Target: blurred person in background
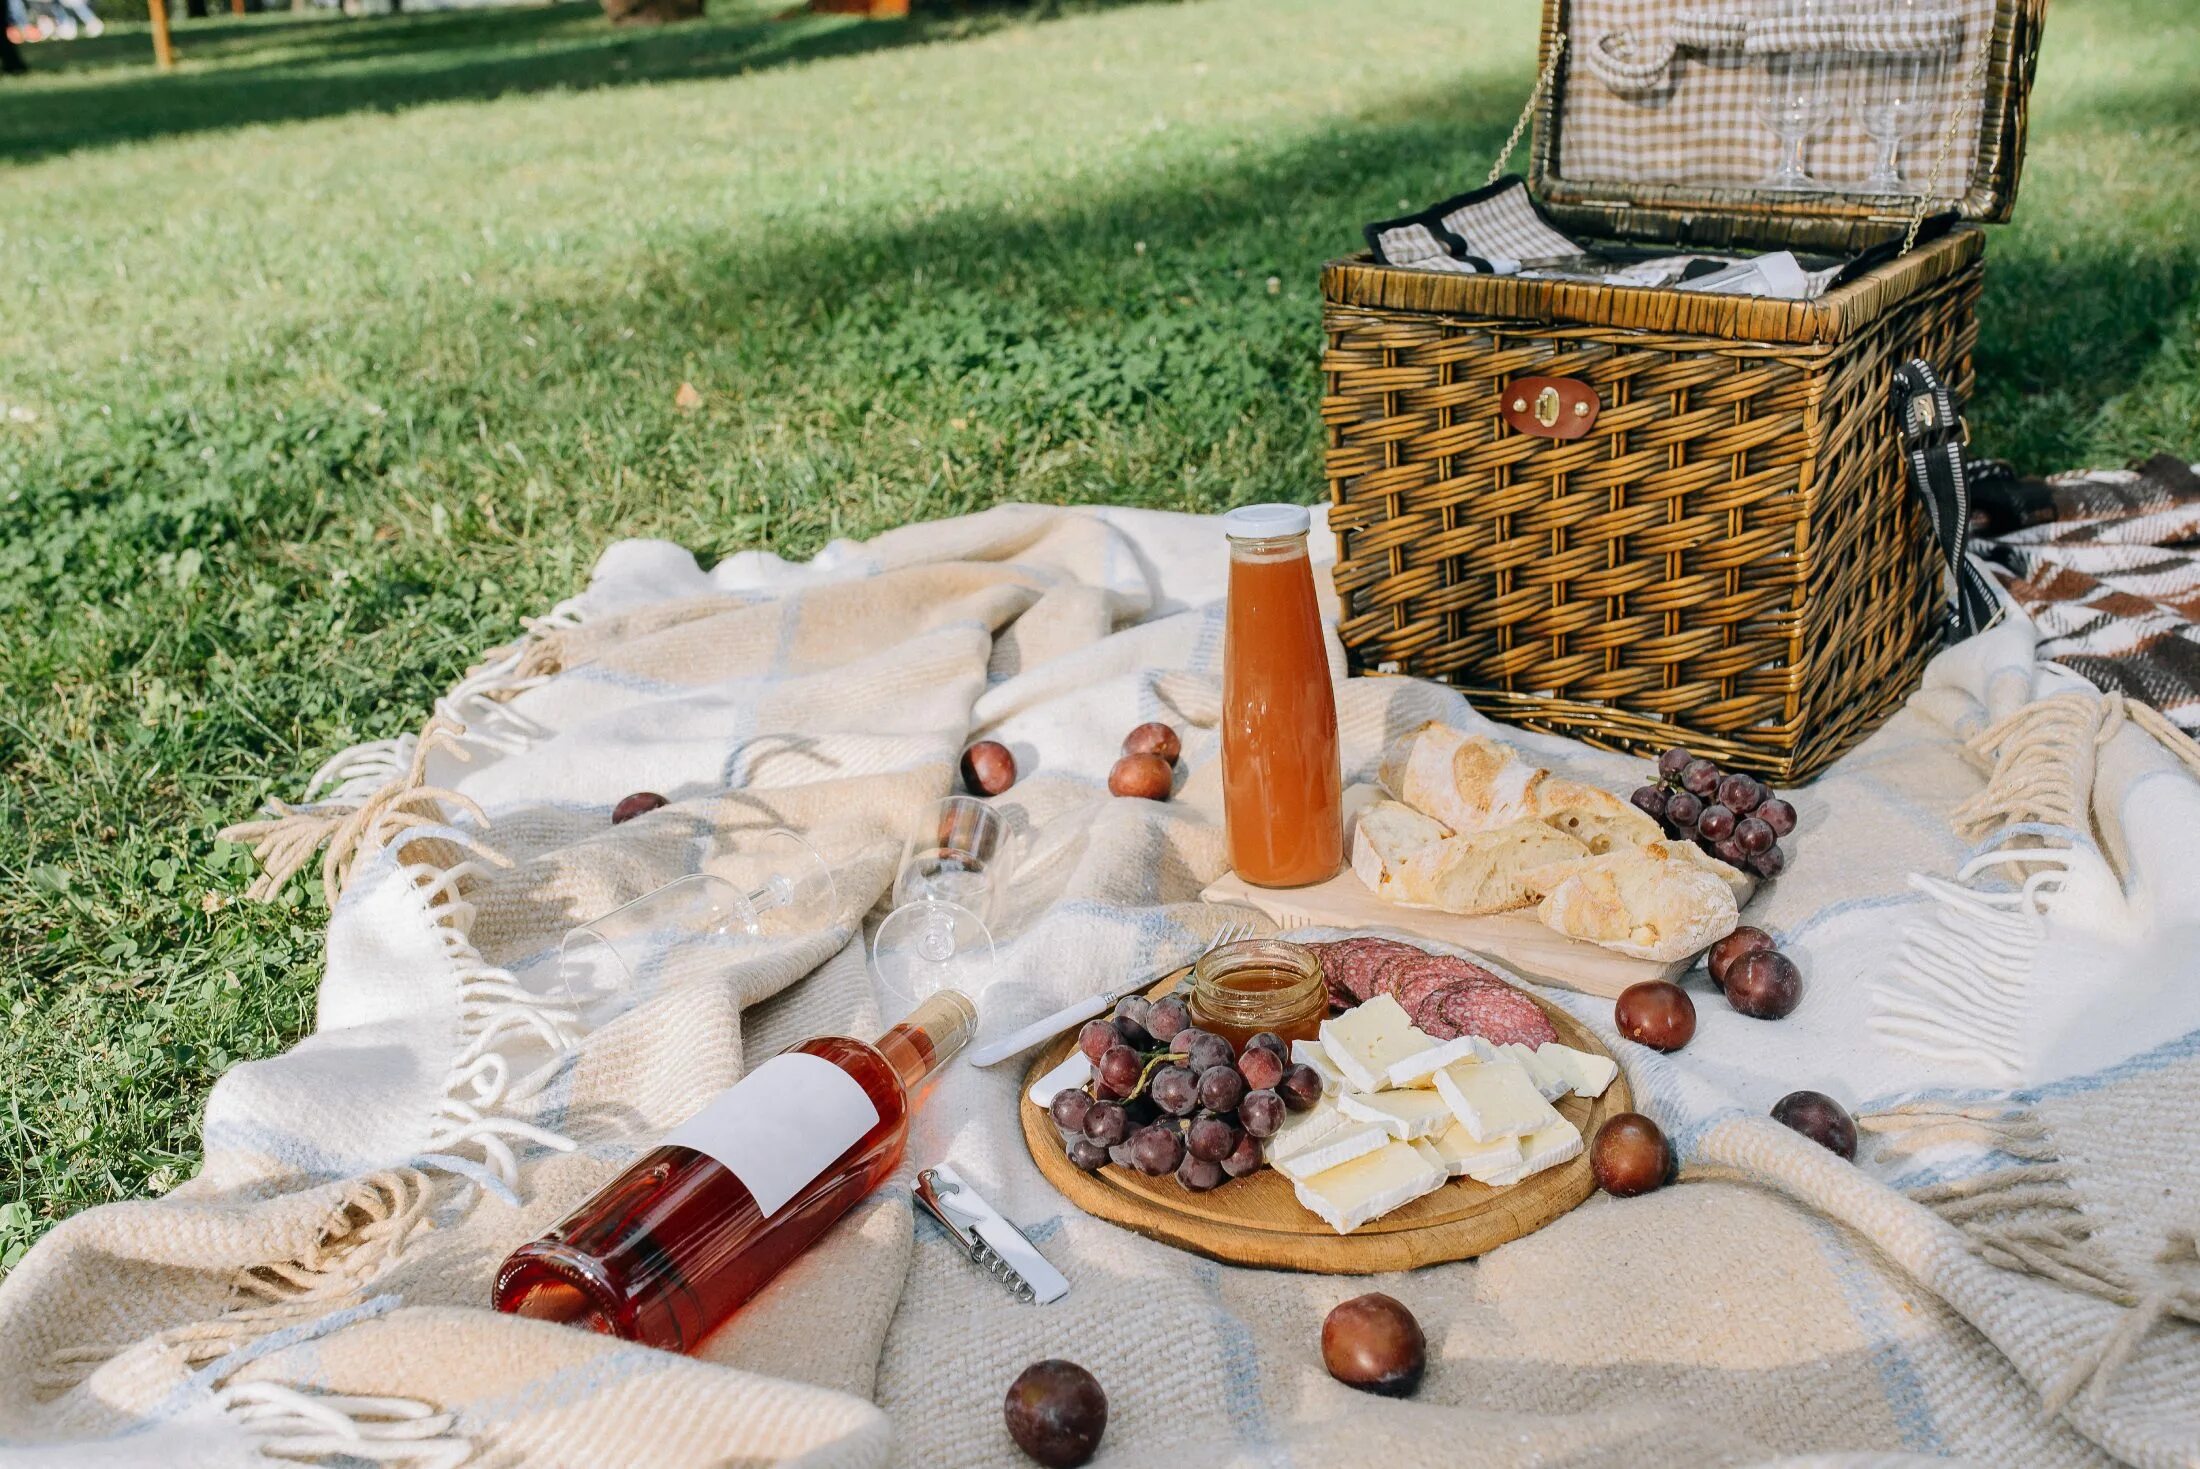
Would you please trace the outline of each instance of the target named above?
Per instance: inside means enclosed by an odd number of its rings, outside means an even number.
[[[90,0],[48,0],[54,12],[55,26],[54,35],[56,39],[96,38],[103,33],[104,26],[91,7]]]
[[[20,74],[28,70],[14,39],[20,27],[27,19],[18,0],[0,0],[0,75]]]

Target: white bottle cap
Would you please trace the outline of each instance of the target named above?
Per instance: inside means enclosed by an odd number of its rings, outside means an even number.
[[[1272,503],[1241,507],[1227,512],[1222,519],[1226,536],[1235,539],[1269,539],[1309,533],[1311,521],[1307,507]]]

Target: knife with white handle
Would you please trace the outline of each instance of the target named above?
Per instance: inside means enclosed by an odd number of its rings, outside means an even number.
[[[1104,992],[1090,996],[1020,1029],[1002,1040],[977,1047],[968,1054],[971,1064],[981,1067],[992,1066],[1086,1021],[1110,1012],[1123,996],[1140,992],[1146,986],[1134,986],[1126,990]]]
[[[1144,993],[1165,976],[1155,975],[1132,985],[1091,995],[1020,1029],[1005,1038],[973,1048],[968,1054],[971,1064],[982,1067],[994,1065],[1058,1035],[1067,1029],[1110,1012],[1123,998]],[[1237,921],[1220,929],[1201,954],[1251,935],[1253,925]]]

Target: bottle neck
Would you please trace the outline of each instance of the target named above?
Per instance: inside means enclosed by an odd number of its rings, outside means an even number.
[[[976,1030],[977,1013],[971,1001],[957,991],[945,990],[928,998],[875,1042],[875,1048],[891,1064],[905,1089],[913,1094],[969,1042]]]
[[[1278,562],[1308,555],[1308,534],[1303,532],[1272,537],[1254,538],[1231,536],[1228,541],[1231,561],[1236,562]]]

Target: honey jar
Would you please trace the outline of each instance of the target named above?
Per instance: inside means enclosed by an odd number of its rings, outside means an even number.
[[[1256,938],[1220,946],[1201,957],[1194,966],[1188,1006],[1194,1025],[1225,1038],[1239,1050],[1253,1034],[1269,1030],[1287,1042],[1314,1039],[1327,1012],[1327,986],[1318,958],[1303,946],[1274,938]]]

